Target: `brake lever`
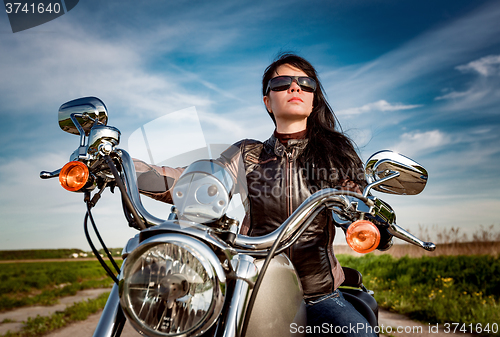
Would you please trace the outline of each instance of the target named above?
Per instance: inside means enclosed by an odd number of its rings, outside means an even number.
[[[402,240],[420,247],[428,251],[433,251],[436,249],[436,245],[434,243],[430,242],[425,242],[419,239],[415,236],[398,226],[394,223],[393,223],[389,225],[388,229],[389,233],[398,238]]]
[[[43,179],[48,179],[58,177],[60,173],[61,169],[59,169],[52,172],[44,171],[42,171],[40,173],[40,178]]]

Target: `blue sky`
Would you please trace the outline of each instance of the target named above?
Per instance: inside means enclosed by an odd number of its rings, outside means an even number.
[[[57,110],[62,103],[82,96],[96,96],[104,101],[109,111],[109,123],[122,131],[122,147],[127,148],[127,139],[140,126],[166,114],[195,106],[207,143],[232,143],[243,138],[267,139],[274,128],[264,108],[260,92],[260,80],[264,69],[279,51],[294,51],[308,59],[318,70],[329,99],[344,129],[357,144],[363,161],[380,149],[393,149],[413,158],[428,169],[430,176],[426,190],[419,196],[380,196],[394,207],[400,225],[418,234],[419,224],[439,230],[458,226],[464,232],[472,233],[482,226],[499,225],[500,114],[500,1],[253,1],[102,1],[82,0],[70,13],[43,25],[13,34],[6,14],[0,14],[0,189],[0,249],[53,248],[74,247],[88,249],[82,227],[85,206],[81,195],[63,190],[56,180],[42,181],[38,177],[40,171],[61,168],[78,145],[78,138],[62,132],[57,123]],[[94,211],[103,236],[111,247],[121,246],[136,232],[126,227],[118,196],[107,192]],[[168,212],[162,206],[152,205],[159,212]]]

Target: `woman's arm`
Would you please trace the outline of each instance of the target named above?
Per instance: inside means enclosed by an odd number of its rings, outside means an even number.
[[[138,188],[140,193],[159,201],[167,203],[173,203],[171,194],[174,185],[184,170],[186,168],[173,168],[165,166],[158,166],[149,164],[137,159],[133,159],[137,177]]]

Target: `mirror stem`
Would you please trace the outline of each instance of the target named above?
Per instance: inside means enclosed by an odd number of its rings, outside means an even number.
[[[84,130],[76,118],[77,117],[81,117],[81,115],[79,114],[71,114],[70,117],[73,123],[78,130],[80,134],[80,147],[85,147],[85,132]]]
[[[372,183],[365,187],[363,194],[363,197],[367,197],[369,192],[372,188],[385,182],[391,179],[398,177],[401,174],[398,172],[392,172],[392,174],[382,179]]]

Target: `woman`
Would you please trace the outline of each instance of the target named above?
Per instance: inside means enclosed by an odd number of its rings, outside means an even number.
[[[241,232],[253,236],[266,234],[278,228],[304,200],[319,189],[330,187],[360,191],[364,184],[364,175],[361,162],[348,138],[335,130],[335,117],[325,98],[316,71],[308,61],[294,54],[283,54],[265,70],[262,83],[263,101],[276,127],[274,134],[264,142],[247,139],[235,144],[241,152],[244,164],[248,190],[247,212]],[[330,213],[326,210],[319,215],[287,253],[296,268],[301,280],[307,305],[308,326],[320,326],[324,323],[350,327],[368,323],[336,289],[345,280],[342,268],[333,253],[332,245],[335,233]],[[155,168],[162,174],[169,177],[178,176],[178,171],[166,168]],[[162,195],[146,193],[156,199],[171,202],[170,191]],[[141,172],[145,169],[144,164],[137,162],[136,169]]]

